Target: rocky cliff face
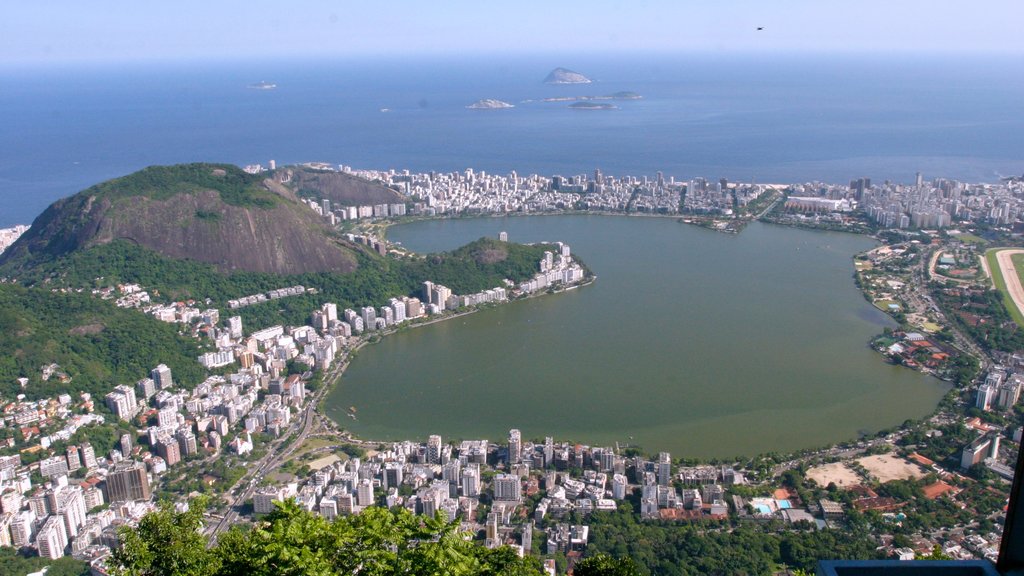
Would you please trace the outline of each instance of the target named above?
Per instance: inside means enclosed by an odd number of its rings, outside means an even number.
[[[295,199],[290,192],[273,182],[243,173],[236,167],[225,165],[193,164],[171,167],[153,167],[88,189],[51,205],[19,240],[0,256],[0,273],[13,275],[39,261],[56,259],[65,254],[120,239],[129,240],[170,258],[191,259],[212,264],[224,272],[248,271],[286,274],[325,271],[349,272],[357,267],[354,248],[339,239],[316,214]]]
[[[287,168],[288,186],[302,193],[321,199],[329,199],[335,206],[350,206],[401,203],[405,202],[404,196],[378,182],[372,182],[347,173],[314,170],[301,168]]]

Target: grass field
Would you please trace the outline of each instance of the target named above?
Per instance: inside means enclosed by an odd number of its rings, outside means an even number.
[[[1024,327],[1024,317],[1014,304],[1008,293],[1003,275],[996,257],[996,253],[1007,248],[995,248],[987,251],[985,255],[995,288],[999,291],[1005,308],[1018,326]],[[1023,267],[1019,257],[1012,257],[1016,270],[1019,276]]]
[[[889,305],[894,304],[898,304],[895,300],[883,299],[872,302],[876,307],[885,312],[890,312]]]
[[[968,233],[964,233],[953,236],[963,242],[967,243],[980,244],[985,244],[986,240],[976,235]]]

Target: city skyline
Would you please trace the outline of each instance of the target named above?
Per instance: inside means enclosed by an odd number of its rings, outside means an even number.
[[[166,5],[113,2],[100,11],[91,5],[64,1],[10,6],[0,28],[0,66],[201,60],[395,57],[413,55],[522,55],[548,53],[627,53],[650,52],[732,54],[740,53],[773,54],[795,53],[1024,54],[1024,39],[1016,31],[1024,6],[1008,0],[989,0],[968,6],[961,3],[911,1],[895,4],[872,0],[851,4],[832,4],[800,0],[780,5],[737,0],[716,4],[663,2],[629,3],[562,2],[552,5],[535,2],[495,5],[456,2],[439,5],[398,1],[385,5],[340,5],[314,0],[304,0],[286,5],[268,2],[202,4],[190,1]]]

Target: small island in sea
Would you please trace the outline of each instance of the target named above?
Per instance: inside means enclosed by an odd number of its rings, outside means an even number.
[[[481,99],[465,107],[469,109],[483,110],[502,109],[507,109],[514,108],[514,105],[510,103],[495,99]]]
[[[643,98],[639,93],[628,91],[624,91],[602,96],[572,96],[552,97],[540,99],[543,102],[565,102],[588,101],[611,100],[638,100]]]
[[[568,69],[559,67],[551,71],[545,79],[543,83],[550,84],[588,84],[592,82],[589,78],[582,74]]]
[[[613,104],[584,101],[582,102],[577,102],[569,105],[569,108],[580,110],[614,110],[619,108]]]
[[[264,81],[260,81],[260,82],[247,85],[251,89],[264,90],[269,90],[276,89],[277,85],[274,83]]]

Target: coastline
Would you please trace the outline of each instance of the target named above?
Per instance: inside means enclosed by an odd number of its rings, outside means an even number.
[[[325,405],[329,397],[333,394],[336,387],[340,385],[343,375],[358,352],[368,345],[376,344],[383,338],[399,333],[477,313],[487,308],[495,307],[546,296],[564,293],[592,285],[597,279],[596,273],[579,282],[553,290],[540,290],[511,299],[503,303],[492,303],[475,306],[466,310],[419,322],[409,323],[392,330],[379,331],[374,333],[375,339],[363,338],[352,348],[347,351],[340,365],[339,369],[335,370],[330,381],[323,381],[324,390],[322,397],[317,402],[316,411],[339,428],[341,435],[349,442],[364,444],[377,444],[389,442],[394,440],[378,440],[362,438],[344,427],[341,420],[335,418],[328,414]]]
[[[518,216],[583,216],[626,217],[633,216],[653,218],[669,218],[681,221],[680,215],[625,212],[565,210],[563,211],[525,212],[514,212],[498,214],[446,215],[406,217],[399,220],[379,221],[374,223],[376,233],[383,237],[391,226],[431,220],[446,220],[513,217]],[[872,250],[884,242],[874,234],[856,230],[837,230],[803,225],[799,226],[788,224],[784,222],[765,221],[758,217],[742,218],[744,226],[753,220],[788,228],[826,232],[842,232],[868,238],[876,242],[876,246],[866,251],[853,254],[851,261]],[[797,454],[854,443],[865,438],[872,438],[881,432],[900,427],[896,425],[870,431],[865,430],[851,437],[825,444],[810,447],[794,449],[793,453]],[[353,441],[375,445],[399,440],[383,440],[363,438],[347,430],[345,435]],[[941,411],[943,401],[940,399],[928,413],[920,417],[922,421],[935,416]],[[936,378],[948,386],[950,380],[928,371],[905,366],[915,372]],[[892,359],[875,349],[876,359],[886,364],[892,364]],[[563,289],[558,292],[572,290],[577,287],[591,284],[597,276],[584,283]],[[871,343],[882,334],[876,334],[864,342],[865,347],[872,348]],[[522,298],[531,298],[547,294],[547,292],[538,292]],[[857,285],[858,290],[867,298],[868,294],[862,286]],[[899,323],[890,313],[885,313],[886,317]],[[327,416],[341,428],[344,428],[343,424]],[[696,225],[717,232],[723,232],[706,226]],[[444,321],[447,317],[434,320],[429,323]],[[695,458],[705,462],[708,458]],[[568,440],[583,441],[574,437]],[[734,233],[742,233],[742,228]],[[856,268],[851,275],[856,276]]]

